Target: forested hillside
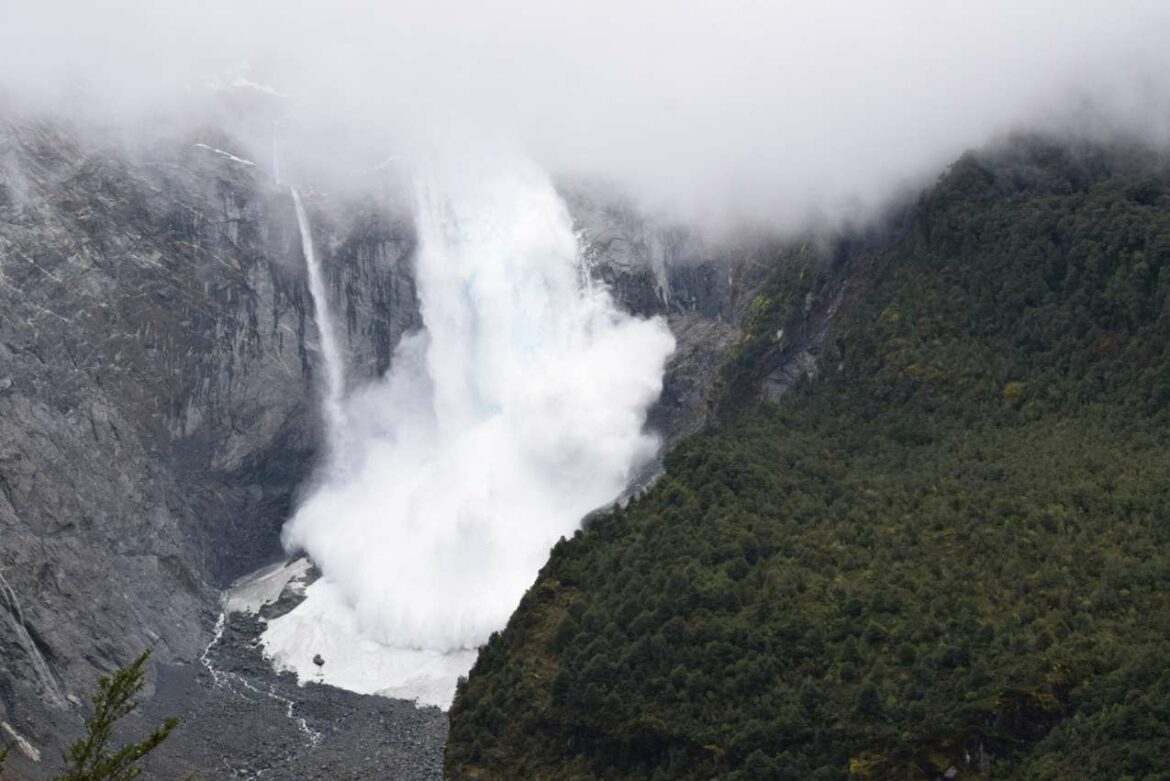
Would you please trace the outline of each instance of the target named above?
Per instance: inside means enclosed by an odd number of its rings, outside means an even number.
[[[781,269],[725,373],[724,423],[684,442],[668,458],[666,475],[641,498],[560,544],[506,629],[484,648],[452,711],[446,771],[451,778],[824,779],[867,778],[1170,779],[1170,182],[1165,161],[1141,150],[1064,145],[1025,138],[958,161],[885,236],[826,254],[804,253]],[[810,302],[844,280],[848,291],[816,377],[773,406],[752,405],[750,391],[800,327]]]

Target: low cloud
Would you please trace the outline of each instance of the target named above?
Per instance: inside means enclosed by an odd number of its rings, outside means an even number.
[[[5,63],[0,83],[9,100],[139,128],[168,113],[242,125],[234,131],[260,145],[275,119],[288,158],[357,181],[386,158],[417,159],[437,147],[488,143],[519,149],[557,174],[609,178],[649,204],[692,218],[746,217],[792,228],[814,217],[839,219],[863,213],[899,187],[920,182],[966,148],[1017,128],[1124,129],[1164,141],[1167,133],[1170,7],[1161,2],[926,2],[658,2],[453,2],[214,0],[207,2],[7,0],[0,37]]]

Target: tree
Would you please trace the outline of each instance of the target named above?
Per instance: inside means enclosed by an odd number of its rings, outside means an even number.
[[[130,781],[142,773],[137,763],[166,739],[178,724],[178,718],[169,718],[143,741],[127,745],[111,753],[110,743],[115,724],[138,706],[137,697],[144,685],[144,666],[151,656],[148,649],[129,665],[110,676],[99,679],[99,692],[93,697],[94,713],[86,722],[86,734],[70,746],[64,757],[70,768],[56,781]]]

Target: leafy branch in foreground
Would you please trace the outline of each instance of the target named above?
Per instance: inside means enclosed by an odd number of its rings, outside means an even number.
[[[70,769],[56,781],[130,781],[142,773],[137,763],[166,739],[178,724],[178,718],[169,718],[141,742],[129,744],[112,752],[109,746],[116,723],[138,707],[137,696],[144,687],[144,668],[151,655],[148,649],[129,665],[110,676],[99,679],[99,691],[93,698],[95,712],[86,722],[86,735],[71,745],[65,757]]]

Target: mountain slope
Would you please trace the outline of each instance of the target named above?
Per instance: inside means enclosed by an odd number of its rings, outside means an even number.
[[[280,554],[278,532],[296,487],[308,474],[315,440],[314,388],[316,332],[291,200],[263,171],[214,152],[212,146],[241,150],[210,129],[130,148],[61,120],[0,116],[0,732],[15,731],[40,750],[42,761],[10,756],[9,771],[33,778],[52,773],[60,744],[80,728],[83,703],[97,673],[111,671],[151,646],[156,664],[198,665],[218,610],[218,587]],[[352,374],[364,378],[384,369],[399,335],[418,319],[407,261],[413,237],[386,217],[353,214],[347,224],[330,224],[314,209],[330,273],[329,290],[344,307]]]
[[[209,127],[147,129],[135,143],[61,118],[0,114],[0,747],[19,734],[29,749],[12,753],[6,769],[25,778],[50,777],[58,768],[61,746],[77,734],[94,680],[152,647],[150,717],[187,716],[179,730],[152,756],[151,777],[185,778],[214,755],[221,776],[264,769],[266,778],[368,777],[373,768],[431,778],[437,774],[446,715],[321,687],[302,688],[271,670],[232,621],[211,649],[224,586],[280,556],[279,529],[310,470],[318,439],[318,335],[297,222],[289,191],[243,141]],[[679,228],[652,221],[606,192],[568,196],[594,271],[609,283],[623,309],[666,316],[679,339],[651,425],[669,439],[700,425],[723,347],[738,338],[741,311],[761,279],[751,261],[768,250],[766,239],[717,246]],[[346,358],[348,386],[353,389],[385,373],[401,335],[422,324],[413,271],[416,240],[406,207],[382,192],[325,192],[286,168],[301,187]],[[206,668],[229,663],[246,673],[250,686],[282,694],[257,699]],[[327,740],[308,744],[287,703]]]
[[[1000,149],[961,158],[884,239],[854,244],[824,260],[800,254],[779,271],[725,373],[725,425],[687,440],[667,459],[667,474],[648,494],[560,545],[510,623],[484,650],[452,709],[446,773],[453,778],[914,778],[995,776],[1017,778],[1163,778],[1170,745],[1170,498],[1170,416],[1170,206],[1166,162],[1136,148],[1073,147],[1020,138]],[[794,342],[815,323],[810,303],[843,298],[843,311],[828,335],[819,378],[799,386],[777,407],[752,408],[751,399],[794,358]]]

